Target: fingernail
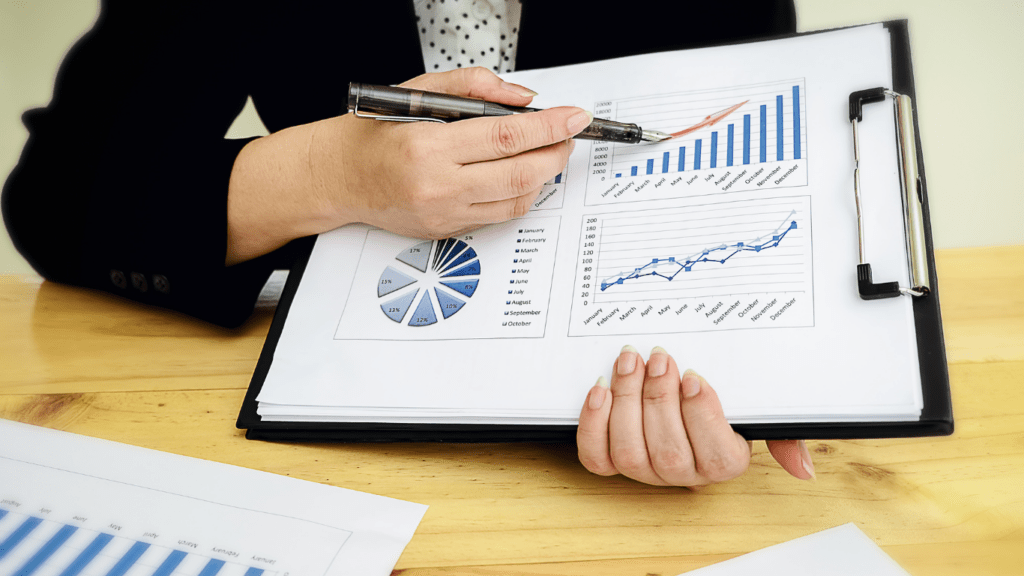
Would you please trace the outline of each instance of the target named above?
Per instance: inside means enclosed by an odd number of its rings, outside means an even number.
[[[512,92],[520,96],[525,97],[533,97],[539,94],[534,91],[528,89],[522,86],[503,81],[500,87],[507,91]]]
[[[701,390],[701,383],[703,378],[692,369],[687,369],[683,374],[681,383],[682,389],[682,394],[685,399],[692,398],[699,394]]]
[[[802,465],[805,471],[810,475],[810,479],[816,479],[814,468],[809,451],[804,440],[798,442],[800,449]]]
[[[666,350],[659,346],[655,346],[651,351],[647,366],[647,372],[648,376],[656,377],[666,374],[668,367],[668,354]]]
[[[627,345],[621,349],[617,364],[617,374],[622,375],[628,375],[633,373],[636,368],[636,360],[638,351],[634,347]]]
[[[592,122],[594,117],[592,113],[588,111],[581,111],[570,117],[567,122],[567,130],[574,134],[581,131]]]
[[[608,380],[604,376],[600,376],[591,391],[589,396],[588,405],[591,410],[598,410],[603,406],[608,392],[609,386]]]

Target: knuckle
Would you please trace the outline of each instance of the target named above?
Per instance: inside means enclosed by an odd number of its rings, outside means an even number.
[[[696,483],[696,472],[691,455],[675,448],[657,450],[651,457],[652,466],[656,473],[663,478],[682,484],[691,484]]]
[[[613,467],[606,457],[602,458],[591,455],[586,455],[579,453],[579,459],[584,468],[592,473],[603,476],[608,476],[617,474],[617,470]]]
[[[512,166],[509,185],[512,192],[518,196],[537,187],[535,183],[537,170],[530,163],[523,161],[517,161]]]
[[[465,68],[467,76],[472,83],[481,83],[489,80],[494,75],[487,69],[480,66]]]
[[[654,406],[659,406],[668,403],[675,403],[679,400],[673,396],[668,389],[663,386],[649,385],[644,387],[642,398],[644,404]]]
[[[501,118],[494,124],[490,138],[495,153],[503,157],[512,155],[519,150],[520,143],[524,141],[524,134],[522,128],[515,118]]]
[[[732,479],[740,475],[746,471],[749,461],[735,456],[731,454],[721,454],[717,453],[708,458],[703,458],[697,461],[696,468],[698,473],[703,477],[714,482],[720,482]]]
[[[505,221],[519,218],[528,213],[532,203],[530,198],[526,196],[519,196],[507,203],[507,211],[504,216]]]
[[[649,461],[647,453],[636,450],[618,450],[612,452],[612,463],[617,469],[628,476],[632,476],[638,473],[645,471],[649,466]]]

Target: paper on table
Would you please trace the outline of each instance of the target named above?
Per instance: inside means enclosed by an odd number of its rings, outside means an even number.
[[[697,570],[686,572],[687,576],[748,576],[753,573],[762,576],[790,576],[804,574],[827,574],[831,576],[908,576],[907,572],[901,567],[856,526],[851,523],[792,540]]]
[[[389,575],[422,518],[426,506],[236,467],[0,420],[0,567],[0,574],[14,574],[33,561],[40,565],[36,575],[77,574],[105,574],[116,566],[154,574],[162,566],[177,575],[259,576],[314,575]]]
[[[730,422],[917,420],[923,405],[911,298],[862,302],[856,291],[857,233],[852,188],[852,142],[846,104],[850,91],[892,84],[890,37],[881,24],[775,41],[649,55],[508,75],[510,79],[539,91],[536,107],[575,104],[667,133],[691,123],[675,113],[703,115],[750,101],[716,126],[667,143],[631,147],[579,141],[562,180],[547,186],[529,216],[458,237],[459,245],[402,238],[363,226],[347,226],[319,237],[291,307],[258,401],[263,420],[575,424],[584,397],[598,375],[607,373],[624,343],[645,352],[658,344],[674,354],[681,368],[694,367],[716,388]],[[861,125],[868,254],[878,280],[907,278],[891,107],[877,106]],[[747,247],[725,263],[726,250]]]

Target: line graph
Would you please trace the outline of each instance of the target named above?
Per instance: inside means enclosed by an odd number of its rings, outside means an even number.
[[[698,331],[723,329],[813,325],[813,271],[810,196],[793,196],[701,204],[681,208],[610,212],[585,215],[577,271],[577,289],[571,310],[570,336]]]
[[[791,218],[796,214],[795,210],[789,213],[779,226],[768,234],[756,237],[750,240],[727,245],[723,244],[705,248],[685,257],[654,258],[648,263],[629,272],[621,272],[613,277],[601,281],[601,288],[602,292],[613,286],[622,284],[626,281],[649,276],[656,276],[672,282],[681,272],[690,272],[695,264],[712,262],[723,264],[738,254],[745,252],[753,252],[758,253],[765,249],[776,247],[790,231],[797,229],[797,222]],[[714,252],[730,252],[721,259],[709,258]],[[676,270],[670,274],[664,274],[658,271],[659,267],[670,267]],[[762,241],[770,236],[768,240]]]

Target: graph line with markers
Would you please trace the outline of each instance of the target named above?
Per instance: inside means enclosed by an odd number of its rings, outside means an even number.
[[[650,262],[629,272],[624,272],[602,281],[600,290],[604,291],[613,286],[622,284],[627,281],[648,276],[659,277],[671,282],[682,272],[690,272],[695,264],[706,263],[716,263],[723,264],[741,252],[752,252],[759,253],[763,250],[778,246],[788,233],[798,227],[796,221],[791,219],[797,212],[791,211],[779,226],[768,234],[746,241],[727,245],[723,244],[705,248],[695,253],[685,257],[652,258]],[[673,272],[667,274],[658,270],[665,267],[674,268]],[[729,254],[721,258],[708,257],[718,252]]]

